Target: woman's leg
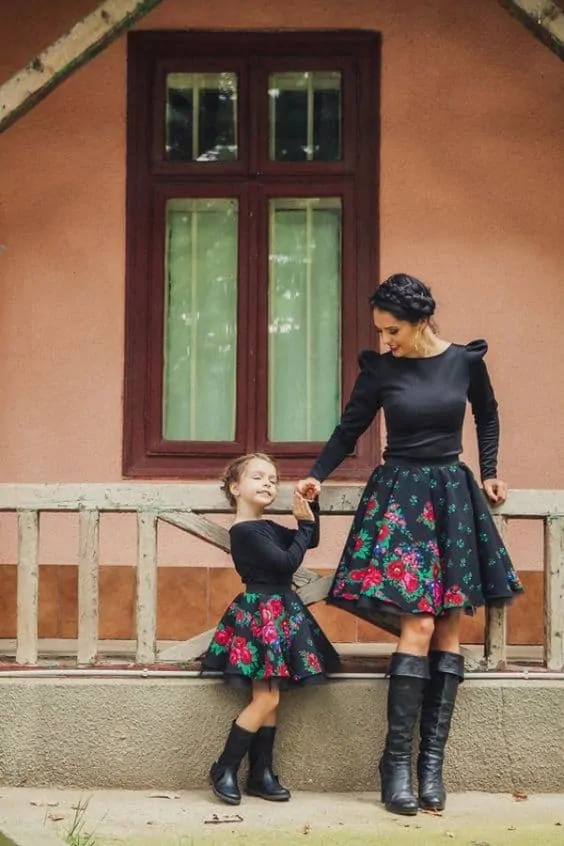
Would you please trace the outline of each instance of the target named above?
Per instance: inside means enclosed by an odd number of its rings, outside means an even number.
[[[464,678],[464,663],[460,651],[460,635],[461,613],[457,611],[450,611],[437,618],[430,653],[430,681],[426,688],[422,706],[420,730],[421,737],[418,761],[419,793],[419,804],[423,809],[441,810],[445,807],[446,797],[442,774],[445,749],[449,734],[459,684]]]
[[[273,709],[266,717],[261,727],[254,736],[249,749],[249,775],[247,785],[247,794],[271,801],[289,801],[291,793],[281,785],[273,769],[273,753],[276,735],[276,727],[277,709]]]
[[[434,630],[434,618],[428,614],[402,617],[402,629],[397,652],[391,657],[389,672],[390,677],[387,708],[388,728],[384,752],[380,764],[380,772],[382,788],[382,800],[390,812],[408,815],[417,814],[418,802],[412,787],[412,755],[414,730],[429,675],[428,653]]]
[[[266,682],[253,682],[252,700],[233,723],[223,751],[216,762],[212,766],[210,772],[210,778],[215,795],[223,801],[235,805],[240,803],[241,797],[237,779],[238,770],[241,762],[249,750],[257,732],[278,704],[279,698],[279,692],[277,688],[270,685]]]

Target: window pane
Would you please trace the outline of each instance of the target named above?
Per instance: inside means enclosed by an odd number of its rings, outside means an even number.
[[[271,74],[269,78],[269,155],[271,160],[286,161],[332,161],[341,159],[341,72],[318,71],[314,72],[296,72]]]
[[[167,75],[166,124],[166,158],[170,161],[232,161],[238,159],[237,138],[237,92],[238,82],[236,73],[225,73],[216,74],[176,73]]]
[[[282,442],[321,441],[327,439],[338,419],[341,402],[340,384],[341,362],[340,328],[341,324],[341,202],[339,198],[279,199],[270,200],[269,217],[270,233],[269,256],[269,354],[268,369],[269,391],[269,440]]]
[[[235,437],[237,307],[237,238],[238,204],[235,199],[174,199],[167,202],[165,276],[166,280],[163,431],[165,439],[199,441],[232,441]]]

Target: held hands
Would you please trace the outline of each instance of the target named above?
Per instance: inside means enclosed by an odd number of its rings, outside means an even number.
[[[306,477],[308,478],[298,481],[296,488],[297,492],[307,499],[310,500],[316,499],[319,495],[321,490],[321,485],[319,481],[312,477]]]
[[[499,479],[495,478],[491,479],[483,480],[483,486],[485,494],[492,504],[496,505],[500,505],[504,503],[507,497],[507,484]]]
[[[292,511],[293,515],[297,521],[307,520],[308,521],[314,521],[314,516],[306,499],[296,490],[293,496],[293,506]]]

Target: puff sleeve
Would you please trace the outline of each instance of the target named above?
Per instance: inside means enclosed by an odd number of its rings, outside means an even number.
[[[485,340],[477,340],[466,345],[466,350],[469,361],[470,374],[468,396],[475,422],[478,444],[480,471],[482,480],[496,477],[499,446],[500,425],[499,421],[498,406],[484,358],[489,348]]]
[[[380,393],[379,364],[380,356],[376,351],[367,350],[360,353],[359,360],[360,371],[339,422],[310,471],[309,475],[322,482],[332,473],[353,450],[358,440],[374,419],[382,403]]]

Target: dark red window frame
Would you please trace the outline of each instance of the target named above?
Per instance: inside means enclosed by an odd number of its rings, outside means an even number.
[[[345,403],[356,377],[358,351],[375,344],[367,301],[378,279],[378,196],[380,39],[378,33],[349,31],[281,32],[136,32],[128,36],[127,179],[125,377],[123,474],[129,477],[152,478],[158,477],[197,478],[216,477],[229,458],[250,450],[265,450],[279,459],[283,475],[293,477],[308,470],[322,443],[269,443],[267,437],[267,218],[268,198],[282,196],[341,196],[343,205],[342,276],[342,396]],[[237,422],[234,442],[189,442],[164,440],[162,433],[165,208],[168,197],[237,197],[239,199],[239,267],[237,375]],[[340,69],[343,74],[343,158],[334,162],[271,162],[267,156],[267,85],[269,72],[292,70]],[[163,154],[165,75],[172,71],[215,72],[236,70],[239,76],[238,142],[239,161],[222,163],[167,162]],[[335,474],[338,479],[353,479],[367,472],[378,458],[378,429],[373,426]]]

